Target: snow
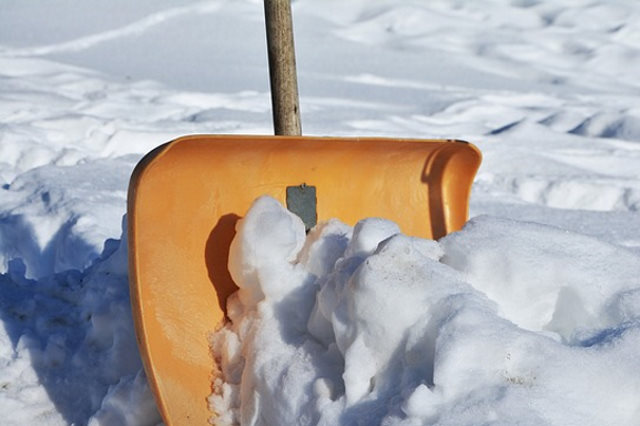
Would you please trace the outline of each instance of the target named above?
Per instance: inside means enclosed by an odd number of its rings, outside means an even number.
[[[238,225],[230,256],[230,271],[240,290],[228,302],[230,323],[212,336],[211,343],[223,377],[215,379],[210,405],[220,415],[213,424],[373,424],[396,425],[446,424],[637,424],[640,415],[637,347],[640,342],[640,258],[626,249],[546,225],[485,216],[473,218],[464,229],[436,241],[404,236],[394,223],[381,219],[363,219],[352,229],[336,220],[317,227],[305,238],[303,223],[272,198],[259,198]]]
[[[250,355],[243,391],[236,395],[241,369],[228,370],[227,407],[246,400],[245,407],[228,415],[261,416],[286,424],[309,419],[329,422],[382,417],[390,424],[639,424],[637,374],[640,231],[640,4],[632,0],[483,0],[479,1],[295,0],[293,6],[304,134],[468,139],[480,147],[485,157],[471,193],[471,222],[461,232],[434,243],[401,236],[393,223],[369,218],[352,229],[334,220],[304,235],[296,219],[264,198],[249,215],[234,245],[234,278],[247,284],[235,306],[237,322],[221,337],[228,365]],[[271,118],[262,4],[256,0],[25,1],[4,0],[0,17],[0,407],[6,425],[39,424],[146,425],[160,422],[137,352],[129,304],[126,242],[122,233],[129,174],[145,152],[177,136],[195,133],[269,134]],[[290,399],[255,389],[273,389],[277,371],[289,371],[289,381],[275,383],[296,391]],[[253,219],[252,213],[274,225],[266,235]],[[252,376],[260,364],[273,366],[272,375]],[[256,330],[256,340],[246,339],[238,324]],[[261,347],[255,354],[242,353],[242,346]],[[296,319],[286,328],[278,327],[282,318]]]

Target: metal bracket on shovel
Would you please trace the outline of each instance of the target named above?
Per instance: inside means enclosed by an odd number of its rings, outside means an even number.
[[[286,201],[287,209],[298,216],[302,220],[305,225],[306,233],[317,224],[317,206],[316,187],[307,185],[308,184],[304,183],[297,186],[290,186],[286,188]]]

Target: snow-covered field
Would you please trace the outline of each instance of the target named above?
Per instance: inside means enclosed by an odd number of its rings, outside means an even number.
[[[293,4],[303,132],[310,135],[366,135],[464,139],[474,142],[485,154],[471,197],[471,225],[437,244],[394,238],[372,255],[371,240],[385,234],[367,221],[360,240],[341,230],[351,266],[369,260],[351,285],[383,292],[356,297],[357,291],[342,294],[345,275],[356,272],[345,266],[334,280],[321,244],[336,226],[316,235],[318,259],[305,261],[305,268],[332,285],[322,292],[340,298],[342,306],[323,301],[305,307],[313,319],[303,331],[328,347],[335,338],[334,355],[343,369],[303,370],[325,377],[294,404],[265,411],[318,420],[316,409],[323,408],[328,424],[339,416],[348,425],[365,414],[405,424],[640,424],[640,407],[637,350],[640,345],[640,4],[634,0],[365,0],[296,0]],[[146,425],[160,422],[140,365],[129,308],[126,241],[122,235],[128,177],[143,153],[176,136],[192,133],[272,133],[262,3],[256,0],[137,0],[34,1],[2,0],[0,19],[0,412],[1,425],[58,424]],[[379,310],[402,323],[388,331],[358,315],[336,322],[325,310],[388,298]],[[419,300],[421,315],[396,318],[393,306]],[[384,284],[424,285],[394,299],[385,294]],[[344,368],[366,358],[373,370]],[[413,371],[397,360],[421,359]],[[313,356],[331,365],[320,349]],[[248,233],[258,244],[265,235]],[[393,346],[376,347],[383,337]],[[380,271],[394,271],[394,281]],[[283,401],[271,396],[272,408]]]

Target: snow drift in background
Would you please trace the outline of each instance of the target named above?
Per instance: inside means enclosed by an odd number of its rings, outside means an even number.
[[[336,220],[319,225],[305,238],[303,222],[270,197],[259,198],[238,225],[238,232],[231,246],[230,271],[240,290],[228,300],[230,323],[212,336],[212,347],[221,370],[210,403],[220,415],[213,424],[269,425],[274,424],[350,425],[355,424],[411,425],[432,424],[531,424],[634,425],[640,422],[639,382],[637,348],[640,344],[640,256],[594,239],[542,225],[485,217],[474,218],[464,229],[437,242],[404,236],[394,223],[381,219],[364,219],[352,229]]]

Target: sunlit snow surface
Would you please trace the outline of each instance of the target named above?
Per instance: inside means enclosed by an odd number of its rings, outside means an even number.
[[[393,226],[388,223],[360,248],[354,238],[341,269],[332,265],[350,240],[328,236],[351,231],[335,223],[312,232],[298,264],[269,257],[258,259],[259,267],[277,275],[286,267],[294,274],[334,278],[335,286],[351,275],[366,294],[344,292],[343,306],[387,298],[371,323],[349,315],[336,323],[314,309],[318,280],[305,279],[306,302],[281,308],[299,311],[301,332],[313,334],[324,377],[277,410],[274,394],[264,393],[265,416],[324,415],[327,421],[375,417],[394,422],[488,423],[639,424],[637,366],[632,353],[640,344],[637,328],[640,234],[640,4],[634,0],[483,0],[479,1],[299,0],[293,2],[303,128],[306,134],[458,138],[475,142],[485,154],[471,197],[471,224],[461,232],[436,243],[396,238],[368,258],[372,268],[353,268]],[[261,1],[69,0],[29,1],[5,0],[0,15],[0,405],[1,424],[65,424],[141,425],[159,422],[137,355],[129,305],[125,243],[121,241],[128,175],[144,153],[178,135],[193,133],[271,133],[271,122]],[[384,287],[393,280],[412,288],[419,282],[432,283],[407,295]],[[419,318],[391,303],[425,306]],[[263,296],[263,290],[246,293],[244,302],[252,306]],[[276,301],[293,290],[273,286]],[[267,303],[258,314],[269,316],[275,305]],[[300,376],[315,377],[300,363]],[[390,345],[377,345],[382,334]],[[336,349],[325,349],[335,337]],[[261,350],[258,361],[270,356]]]

